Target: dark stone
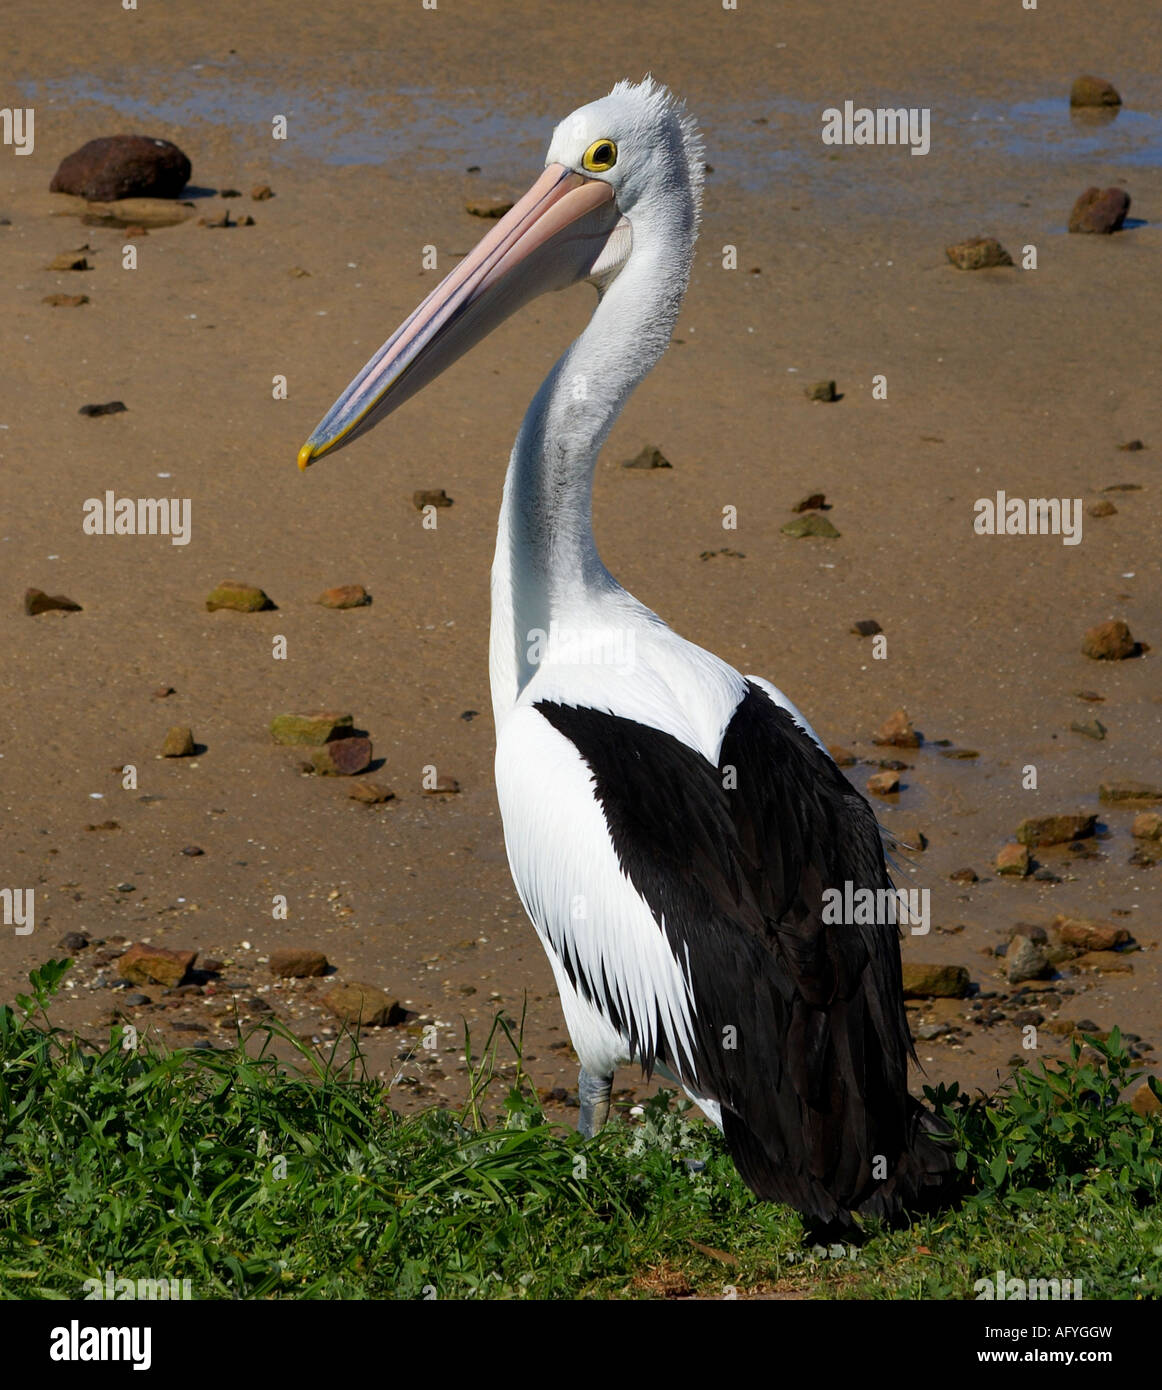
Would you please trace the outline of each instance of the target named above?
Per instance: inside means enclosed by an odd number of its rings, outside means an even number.
[[[125,134],[92,139],[61,162],[50,184],[50,191],[75,195],[95,202],[108,202],[134,197],[178,198],[191,177],[191,164],[187,156],[171,142],[151,137]]]
[[[51,596],[38,589],[28,588],[24,596],[24,608],[27,615],[33,616],[50,611],[60,611],[69,612],[82,611],[81,605],[63,595]]]
[[[1070,214],[1068,229],[1070,233],[1111,234],[1122,228],[1131,203],[1130,195],[1122,189],[1110,187],[1102,190],[1093,185],[1079,196]]]
[[[128,410],[126,406],[122,401],[117,400],[106,403],[87,404],[79,408],[78,413],[83,416],[96,417],[125,412]]]

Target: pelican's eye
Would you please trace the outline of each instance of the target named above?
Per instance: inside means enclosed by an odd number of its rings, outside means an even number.
[[[602,172],[610,169],[615,165],[617,158],[617,145],[606,137],[593,142],[582,157],[582,165],[589,172]]]

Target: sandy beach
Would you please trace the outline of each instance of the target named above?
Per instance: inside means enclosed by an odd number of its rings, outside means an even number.
[[[400,1001],[410,1022],[364,1032],[366,1054],[399,1108],[463,1098],[463,1027],[482,1040],[499,1008],[525,1023],[525,1067],[564,1119],[577,1074],[548,965],[511,885],[493,787],[488,668],[488,576],[505,462],[528,400],[593,308],[585,287],[536,301],[368,438],[299,476],[295,452],[365,359],[488,228],[465,204],[519,196],[539,173],[555,121],[621,79],[653,71],[700,118],[709,166],[697,263],[672,347],[626,408],[599,463],[593,505],[602,558],[622,583],[685,636],[785,689],[828,743],[856,755],[847,773],[862,791],[883,758],[904,762],[898,794],[873,800],[885,826],[927,848],[899,856],[901,884],[931,891],[932,930],[904,940],[904,961],[967,967],[975,993],[913,1006],[913,1026],[950,1025],[917,1046],[928,1080],[992,1088],[1012,1061],[1062,1056],[1068,1026],[1023,1051],[1022,1012],[1135,1034],[1152,1066],[1159,1028],[1160,844],[1130,835],[1145,802],[1100,801],[1101,783],[1162,781],[1162,599],[1158,313],[1162,236],[1162,28],[1141,3],[862,4],[530,3],[204,3],[124,11],[73,0],[22,0],[5,30],[5,104],[36,111],[32,153],[0,145],[0,302],[5,344],[0,414],[2,665],[0,883],[36,893],[33,932],[0,931],[0,992],[9,1000],[39,961],[72,952],[79,961],[53,1020],[99,1038],[123,1015],[176,1045],[218,1040],[234,1016],[279,1018],[325,1045],[339,1024],[322,999],[335,982],[369,982]],[[193,161],[184,222],[140,235],[83,221],[49,183],[60,160],[90,138],[127,131],[173,140]],[[997,954],[1019,922],[1049,929],[1060,916],[1124,926],[1142,949],[1014,989]],[[377,767],[360,778],[309,776],[267,730],[278,713],[345,710],[373,741]],[[823,143],[821,112],[845,103],[930,111],[930,150]],[[126,1005],[116,952],[140,940],[221,962],[192,989]],[[114,496],[189,499],[190,539],[84,533],[85,500]],[[1082,536],[979,534],[975,503],[1007,497],[1080,499]],[[1033,852],[1040,876],[1000,877],[994,860],[1027,816],[1096,813],[1098,835]],[[1130,193],[1130,222],[1112,236],[1067,234],[1071,206],[1092,185]],[[269,954],[287,945],[322,949],[337,972],[329,980],[271,981]],[[1069,84],[1082,72],[1109,78],[1125,103],[1112,120],[1070,113]],[[997,237],[1016,264],[967,273],[950,265],[944,247],[977,236]],[[1124,661],[1082,655],[1085,632],[1119,618],[1147,650]],[[206,612],[205,597],[226,578],[262,586],[275,609]],[[784,535],[799,500],[819,491],[838,539]],[[877,747],[873,733],[902,707],[926,740],[918,750]],[[320,590],[362,583],[374,602],[345,612],[317,605]],[[25,614],[26,588],[70,596],[81,612]],[[412,493],[442,487],[453,501],[426,530]],[[192,728],[196,755],[161,759],[167,728]],[[370,777],[395,793],[379,806],[350,799],[350,784]],[[84,247],[87,271],[46,271],[55,256]],[[874,618],[887,640],[882,657],[851,626]],[[672,469],[621,467],[652,444]],[[820,404],[804,389],[834,378],[841,399]],[[117,400],[125,412],[89,419],[80,407]],[[460,791],[425,792],[428,767]],[[77,308],[43,303],[51,294],[87,295]],[[78,953],[58,945],[72,931],[91,938]],[[650,1090],[624,1072],[625,1101]]]

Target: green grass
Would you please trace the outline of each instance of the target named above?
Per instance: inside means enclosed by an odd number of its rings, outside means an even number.
[[[1073,1059],[1059,1070],[1020,1073],[1013,1085],[987,1101],[941,1087],[928,1096],[953,1127],[968,1195],[957,1205],[902,1232],[871,1228],[863,1247],[809,1247],[795,1213],[756,1201],[739,1182],[718,1133],[665,1093],[649,1103],[640,1122],[611,1124],[594,1143],[545,1120],[520,1068],[518,1041],[499,1018],[479,1057],[471,1059],[465,1107],[398,1117],[383,1086],[366,1076],[356,1047],[323,1058],[277,1026],[260,1028],[224,1051],[129,1049],[118,1027],[103,1050],[52,1027],[44,1012],[70,963],[51,961],[30,976],[33,992],[0,1009],[0,1297],[76,1298],[86,1278],[190,1278],[195,1297],[395,1298],[649,1297],[691,1289],[712,1295],[780,1286],[818,1297],[972,1298],[974,1280],[999,1269],[1025,1277],[1082,1278],[1086,1298],[1156,1297],[1162,1291],[1161,1122],[1138,1115],[1117,1097],[1133,1076],[1119,1038],[1093,1043],[1101,1063]],[[510,1046],[517,1061],[516,1082],[500,1080],[498,1059]],[[289,1066],[271,1051],[278,1038],[297,1049]]]

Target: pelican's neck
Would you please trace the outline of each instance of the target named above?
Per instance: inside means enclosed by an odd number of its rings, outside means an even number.
[[[687,246],[670,244],[664,257],[638,241],[625,266],[601,298],[588,326],[550,372],[523,419],[506,475],[492,576],[492,620],[490,653],[494,710],[498,724],[536,670],[528,656],[534,637],[589,611],[600,597],[622,592],[599,558],[592,531],[592,483],[598,452],[628,397],[666,350],[689,276],[695,235],[690,227]],[[665,239],[651,238],[655,247]]]

